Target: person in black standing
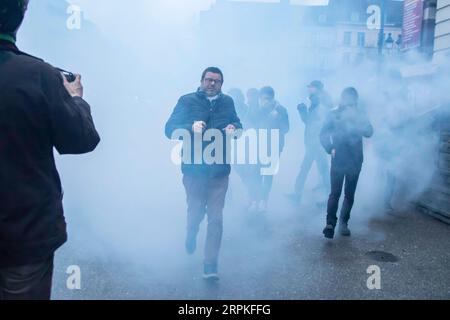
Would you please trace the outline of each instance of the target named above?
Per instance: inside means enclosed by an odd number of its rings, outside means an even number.
[[[203,276],[205,280],[219,280],[218,263],[223,231],[223,212],[231,168],[230,164],[224,159],[219,163],[208,163],[203,160],[199,163],[195,161],[194,148],[191,148],[191,153],[189,161],[183,161],[182,165],[183,181],[187,197],[187,235],[185,244],[187,253],[192,254],[196,251],[197,237],[200,225],[206,214],[208,219],[207,237],[205,247],[204,271]],[[224,79],[222,71],[215,67],[209,67],[202,74],[200,87],[196,92],[188,94],[180,98],[165,127],[165,134],[170,139],[178,139],[175,133],[181,129],[188,131],[191,139],[191,145],[195,145],[193,141],[198,135],[203,136],[211,129],[221,130],[223,140],[226,141],[226,135],[234,135],[238,129],[242,129],[242,124],[236,112],[233,100],[230,96],[223,94],[221,90]],[[204,141],[201,152],[205,150],[210,143]],[[222,155],[227,158],[226,150]],[[186,152],[184,144],[182,152]],[[226,143],[223,144],[226,149]]]
[[[68,240],[62,202],[63,194],[60,180],[55,164],[53,151],[55,147],[60,154],[80,154],[94,151],[100,140],[91,116],[90,107],[82,98],[83,92],[80,75],[70,84],[58,70],[38,59],[21,52],[15,44],[17,32],[23,20],[29,0],[1,0],[0,5],[0,253],[0,300],[50,300],[52,280],[54,252]]]
[[[332,110],[321,131],[320,138],[322,145],[328,154],[332,155],[331,176],[331,191],[328,202],[327,213],[327,225],[323,232],[326,238],[333,239],[337,222],[337,212],[344,182],[345,182],[345,198],[341,209],[339,229],[340,234],[344,236],[351,236],[348,226],[351,211],[354,203],[356,189],[363,162],[363,138],[370,138],[373,134],[373,128],[366,114],[358,105],[359,94],[355,88],[350,87],[345,89],[341,96],[341,101],[339,107]]]

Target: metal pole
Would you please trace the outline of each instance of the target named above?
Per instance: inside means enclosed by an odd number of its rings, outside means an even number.
[[[378,43],[378,51],[379,67],[380,72],[382,67],[383,61],[383,52],[385,41],[385,30],[386,10],[386,0],[380,0],[380,10],[381,8],[380,16],[381,14],[380,20],[381,18],[380,25],[380,29]]]

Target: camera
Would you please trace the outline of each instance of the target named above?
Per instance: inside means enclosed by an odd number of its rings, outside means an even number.
[[[56,69],[61,72],[68,82],[71,83],[75,81],[76,79],[76,75],[71,72],[58,68]]]

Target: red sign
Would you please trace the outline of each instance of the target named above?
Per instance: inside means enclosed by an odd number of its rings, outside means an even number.
[[[402,43],[402,49],[406,50],[419,47],[421,44],[421,37],[423,21],[424,9],[424,0],[404,0],[404,16],[403,20]]]

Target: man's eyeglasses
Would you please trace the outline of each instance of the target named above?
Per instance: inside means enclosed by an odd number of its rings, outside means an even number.
[[[222,80],[209,78],[206,78],[203,80],[210,84],[222,84]]]

